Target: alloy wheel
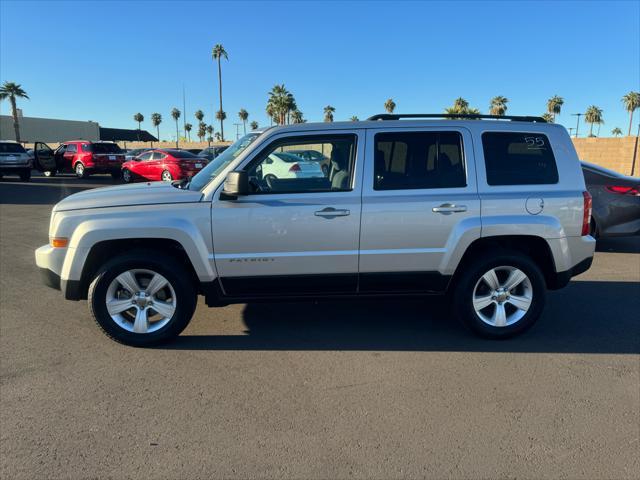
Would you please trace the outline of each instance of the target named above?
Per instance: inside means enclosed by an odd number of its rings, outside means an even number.
[[[524,317],[531,306],[533,299],[533,290],[531,281],[526,274],[516,267],[508,266],[499,266],[487,271],[477,282],[473,291],[473,307],[477,316],[486,324],[496,327],[503,327],[513,325]]]

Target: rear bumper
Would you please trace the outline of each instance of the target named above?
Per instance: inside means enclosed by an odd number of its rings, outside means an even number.
[[[547,286],[551,290],[555,290],[563,288],[569,283],[572,278],[581,274],[587,271],[591,266],[593,261],[593,257],[588,257],[580,262],[570,269],[566,271],[557,273],[554,278],[549,281]]]
[[[15,174],[22,172],[29,171],[32,169],[31,164],[2,164],[0,167],[0,173]]]

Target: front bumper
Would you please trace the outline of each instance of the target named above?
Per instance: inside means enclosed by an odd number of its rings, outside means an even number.
[[[40,271],[42,282],[47,286],[61,291],[65,299],[70,300],[79,300],[83,298],[81,284],[80,280],[71,280],[62,278],[62,270],[67,249],[61,248],[54,248],[49,245],[46,245],[39,248],[35,251],[35,256],[36,264]]]

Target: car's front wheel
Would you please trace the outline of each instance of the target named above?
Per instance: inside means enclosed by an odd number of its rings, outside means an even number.
[[[122,172],[122,178],[125,183],[130,183],[133,181],[133,177],[131,171],[125,168]]]
[[[170,182],[173,180],[173,176],[171,174],[168,170],[164,170],[161,175],[161,177],[162,181],[169,182]]]
[[[90,310],[96,322],[108,336],[121,343],[133,346],[144,347],[168,341],[178,336],[188,324],[195,310],[196,302],[196,292],[192,280],[181,264],[169,258],[160,256],[162,261],[149,260],[149,252],[134,252],[116,258],[104,265],[99,271],[89,288],[88,302]]]
[[[465,270],[456,281],[453,300],[453,306],[457,317],[477,334],[492,338],[506,338],[523,332],[534,324],[543,311],[546,291],[544,278],[538,266],[528,257],[519,253],[490,255],[464,266]]]

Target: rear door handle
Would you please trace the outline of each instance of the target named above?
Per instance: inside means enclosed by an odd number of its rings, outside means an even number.
[[[341,216],[346,216],[350,215],[350,211],[346,209],[336,209],[332,207],[327,207],[323,209],[315,212],[314,211],[314,215],[319,217],[330,218]]]
[[[450,203],[446,203],[434,208],[433,206],[432,211],[435,213],[439,213],[447,215],[453,213],[467,212],[467,207],[464,205],[455,205]]]

